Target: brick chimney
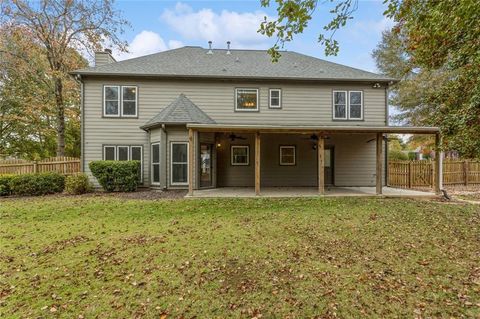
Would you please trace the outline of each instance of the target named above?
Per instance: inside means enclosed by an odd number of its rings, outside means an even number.
[[[111,49],[104,49],[104,51],[95,52],[95,66],[98,66],[107,64],[112,63],[117,61],[113,58]]]

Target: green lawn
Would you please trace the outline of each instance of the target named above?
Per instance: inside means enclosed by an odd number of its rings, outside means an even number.
[[[294,318],[317,317],[325,318],[392,317],[480,317],[480,206],[399,199],[344,198],[340,199],[231,199],[151,201],[104,197],[50,197],[35,199],[13,199],[0,201],[0,317],[129,318],[229,318]]]

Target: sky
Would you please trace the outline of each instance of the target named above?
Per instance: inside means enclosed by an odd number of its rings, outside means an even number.
[[[231,49],[268,49],[276,40],[256,33],[264,17],[275,18],[276,14],[275,7],[265,8],[261,7],[260,0],[224,1],[199,1],[195,0],[175,1],[152,0],[148,1],[136,0],[117,0],[115,5],[131,25],[122,36],[129,44],[129,54],[114,52],[117,61],[189,45],[200,46],[206,48],[209,40],[213,41],[213,48],[226,48],[226,41],[231,41]],[[317,41],[318,36],[325,24],[329,22],[332,16],[328,11],[335,3],[319,0],[319,5],[312,20],[304,33],[295,37],[293,42],[287,43],[283,49],[301,53],[369,71],[378,72],[371,56],[372,51],[380,40],[382,31],[392,26],[393,22],[382,15],[386,8],[381,0],[359,0],[358,7],[353,19],[348,21],[347,25],[336,33],[335,38],[339,41],[340,51],[338,55],[326,57],[323,49]],[[274,6],[275,1],[271,0]]]

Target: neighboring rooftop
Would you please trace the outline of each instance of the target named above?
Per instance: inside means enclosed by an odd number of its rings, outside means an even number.
[[[239,50],[213,49],[209,55],[209,49],[198,47],[189,46],[122,61],[120,61],[75,71],[73,74],[90,75],[141,76],[156,77],[172,77],[189,78],[193,77],[230,79],[237,78],[312,80],[368,81],[390,82],[394,79],[370,72],[338,64],[290,51],[281,51],[281,57],[277,63],[273,63],[270,56],[266,50]]]
[[[204,124],[215,124],[215,121],[212,119],[182,93],[168,106],[161,111],[144,125],[141,128],[146,130],[164,124],[185,124],[189,123]]]

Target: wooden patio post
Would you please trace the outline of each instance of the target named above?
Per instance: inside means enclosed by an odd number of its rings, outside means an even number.
[[[435,136],[435,183],[434,188],[436,195],[440,195],[441,191],[441,187],[443,180],[442,171],[441,173],[442,167],[442,153],[440,149],[441,145],[441,138],[439,133],[438,132]]]
[[[260,163],[261,155],[261,146],[260,133],[256,131],[255,136],[255,193],[257,196],[260,195],[260,182],[261,174],[260,167],[261,161]]]
[[[188,193],[191,197],[193,194],[193,189],[194,169],[194,131],[190,127],[188,136],[189,140],[188,147]]]
[[[383,138],[383,134],[381,133],[377,133],[376,140],[376,194],[381,196],[382,192],[382,154]]]
[[[325,162],[324,147],[324,140],[320,133],[318,135],[317,145],[318,159],[318,189],[319,195],[324,195],[325,191],[325,185],[324,166]]]

